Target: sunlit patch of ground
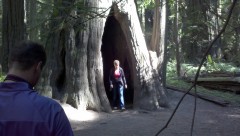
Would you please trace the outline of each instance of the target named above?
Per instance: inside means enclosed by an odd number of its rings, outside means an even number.
[[[228,115],[229,117],[234,118],[240,118],[240,115],[234,114],[232,115]]]
[[[69,120],[78,121],[89,121],[97,119],[99,115],[95,112],[86,110],[80,110],[76,109],[71,106],[67,104],[61,104],[66,114],[69,119]]]

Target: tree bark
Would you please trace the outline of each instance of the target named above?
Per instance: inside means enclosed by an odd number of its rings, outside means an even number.
[[[154,75],[156,77],[158,77],[159,87],[161,88],[158,93],[159,93],[162,105],[168,106],[167,105],[167,98],[165,89],[166,81],[166,54],[167,40],[166,36],[167,22],[167,3],[165,0],[159,1],[161,0],[155,0],[154,19],[153,25],[153,29],[151,41],[150,45],[153,52],[156,52],[156,57],[154,57],[151,55],[151,59],[156,61],[157,62],[151,61],[153,66],[154,72],[155,70]],[[158,64],[154,66],[154,63],[156,63]]]
[[[19,1],[11,0],[2,0],[3,9],[2,36],[2,47],[1,60],[3,72],[5,72],[6,73],[8,69],[8,55],[14,45],[15,47],[15,44],[22,40],[24,40],[25,31],[24,20],[24,0],[17,0]]]
[[[161,16],[161,29],[160,34],[161,32],[160,40],[160,44],[159,48],[157,52],[159,52],[159,60],[158,58],[159,63],[158,65],[159,73],[160,75],[163,88],[165,89],[166,85],[166,70],[167,56],[166,52],[167,46],[167,36],[169,31],[168,26],[168,18],[169,6],[167,0],[162,0]]]
[[[60,100],[62,102],[66,102],[72,105],[73,107],[85,110],[88,109],[99,111],[111,112],[111,107],[105,91],[103,80],[103,59],[101,52],[102,42],[102,38],[107,17],[113,15],[120,25],[127,43],[126,50],[131,55],[127,56],[131,66],[130,71],[133,76],[134,96],[133,104],[135,108],[139,108],[152,110],[160,107],[164,100],[160,96],[159,91],[162,88],[159,85],[158,77],[154,76],[152,66],[151,66],[148,52],[138,18],[134,1],[129,1],[113,2],[85,0],[84,4],[85,8],[94,7],[100,7],[93,10],[91,13],[98,13],[102,18],[95,17],[90,18],[96,14],[89,16],[84,16],[74,11],[66,13],[59,12],[58,17],[62,20],[69,20],[62,17],[70,17],[75,16],[79,19],[67,23],[63,28],[53,32],[49,37],[48,41],[49,45],[47,45],[48,55],[48,59],[41,81],[38,86],[41,93]],[[85,28],[80,30],[78,26],[84,22]],[[53,22],[52,26],[58,26],[61,22]],[[117,47],[117,49],[125,49],[122,47]],[[105,9],[102,13],[101,9]],[[115,53],[120,54],[121,51]]]
[[[205,23],[207,20],[206,12],[206,8],[204,6],[200,1],[190,0],[186,3],[187,6],[182,8],[186,8],[186,10],[182,17],[183,23],[182,27],[183,26],[182,30],[184,35],[183,35],[181,40],[182,44],[182,49],[184,53],[184,56],[185,62],[199,63],[199,58],[200,60],[203,54],[201,53],[205,51],[206,51],[208,43],[202,41],[208,41],[209,34],[208,31],[204,31],[208,29],[207,25]]]
[[[151,110],[159,108],[161,106],[167,106],[167,101],[166,96],[162,87],[159,83],[159,76],[156,76],[156,70],[154,70],[152,65],[150,64],[150,60],[149,56],[147,52],[148,52],[145,41],[143,37],[143,36],[138,18],[136,12],[132,12],[136,10],[134,3],[130,1],[128,1],[125,6],[124,5],[121,9],[117,4],[113,5],[114,7],[114,15],[115,17],[119,22],[124,33],[127,38],[127,42],[128,50],[130,50],[130,55],[131,61],[133,65],[133,70],[132,68],[134,79],[134,107],[137,108],[141,108]],[[131,22],[127,24],[126,23],[126,22]]]
[[[211,1],[207,1],[206,0],[205,5],[209,5],[209,9],[207,9],[208,21],[213,25],[208,26],[209,40],[210,41],[212,41],[216,35],[217,35],[220,30],[219,29],[219,22],[218,9],[219,11],[218,7],[218,3],[221,3],[215,0],[209,0]],[[210,53],[213,58],[220,58],[221,54],[221,50],[220,37],[212,48]]]
[[[159,51],[160,46],[160,42],[161,26],[161,22],[160,7],[161,7],[160,4],[160,0],[155,0],[154,16],[153,19],[154,20],[153,23],[152,35],[151,39],[150,48],[152,51],[157,51],[157,55],[159,56],[160,52],[159,53],[160,49]],[[164,29],[163,31],[165,31]]]
[[[39,40],[38,39],[38,33],[37,29],[38,30],[36,26],[37,26],[36,22],[37,18],[37,1],[35,0],[25,0],[26,9],[25,13],[26,11],[26,18],[27,22],[26,23],[27,29],[27,33],[28,39],[35,41]]]
[[[173,40],[175,45],[175,49],[176,55],[175,54],[176,62],[176,68],[177,76],[180,77],[181,66],[180,62],[181,64],[180,55],[180,42],[178,32],[179,34],[178,30],[179,32],[179,4],[178,6],[179,2],[178,1],[174,3],[174,15],[175,15],[173,23]]]
[[[69,21],[72,16],[81,16],[74,14],[78,12],[68,11],[70,12],[62,11],[58,11],[58,16],[54,18],[60,18],[62,19],[52,23],[52,27],[60,26],[63,20],[68,21],[63,28],[57,31],[53,31],[50,35],[47,42],[51,45],[47,45],[48,57],[49,59],[46,66],[39,88],[41,94],[49,96],[59,100],[64,103],[66,102],[70,104],[74,107],[80,109],[90,109],[100,111],[105,111],[110,112],[111,108],[107,98],[103,84],[102,68],[100,47],[101,47],[101,36],[103,32],[103,19],[99,18],[94,18],[85,23],[85,28],[83,31],[79,31],[78,24],[74,24],[74,22]],[[99,7],[99,2],[95,1],[85,1],[85,7]],[[70,6],[74,4],[74,0],[70,5],[66,5],[69,1],[64,4],[64,1],[61,5],[65,7]],[[83,21],[82,18],[78,18],[80,22]],[[55,2],[59,4],[59,0]],[[96,13],[99,11],[95,11]]]

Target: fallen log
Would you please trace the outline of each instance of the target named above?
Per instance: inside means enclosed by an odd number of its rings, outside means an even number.
[[[199,94],[201,93],[197,92],[196,96],[195,93],[190,92],[187,94],[193,95],[191,96],[195,96],[204,100],[217,104],[226,107],[224,106],[228,106],[230,103],[230,102],[223,100],[217,97],[210,96],[203,94]],[[187,90],[180,89],[172,86],[167,86],[167,89],[172,89],[170,90],[178,91],[184,93],[188,92],[187,91]]]
[[[206,88],[215,89],[215,90],[228,91],[238,94],[240,94],[240,77],[199,77],[196,83],[197,85],[202,86]],[[194,78],[186,78],[186,81],[189,82],[193,83],[194,82]]]

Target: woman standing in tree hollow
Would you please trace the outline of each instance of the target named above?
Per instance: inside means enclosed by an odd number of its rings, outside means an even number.
[[[114,63],[114,67],[115,68],[111,69],[109,78],[110,86],[110,87],[113,91],[113,105],[112,105],[114,110],[116,110],[119,105],[120,110],[125,110],[124,95],[124,87],[127,88],[126,80],[125,77],[123,69],[120,67],[120,63],[119,60],[114,60],[113,65]],[[119,104],[118,106],[117,103],[117,95],[119,95]]]

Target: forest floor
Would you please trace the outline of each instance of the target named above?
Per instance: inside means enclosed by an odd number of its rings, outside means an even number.
[[[170,91],[169,96],[170,104],[170,108],[163,108],[156,111],[149,111],[128,109],[125,111],[120,111],[116,110],[111,113],[105,113],[103,112],[99,113],[92,111],[78,111],[73,109],[67,105],[63,105],[64,109],[70,120],[75,136],[155,136],[159,130],[165,126],[177,104],[183,95],[183,93],[174,91]],[[203,100],[198,98],[197,103],[195,121],[193,129],[193,136],[240,136],[240,107],[234,106],[229,105],[224,107],[208,101]],[[167,127],[159,136],[191,136],[191,129],[192,119],[194,108],[194,97],[190,95],[187,95],[182,102],[171,121]]]

